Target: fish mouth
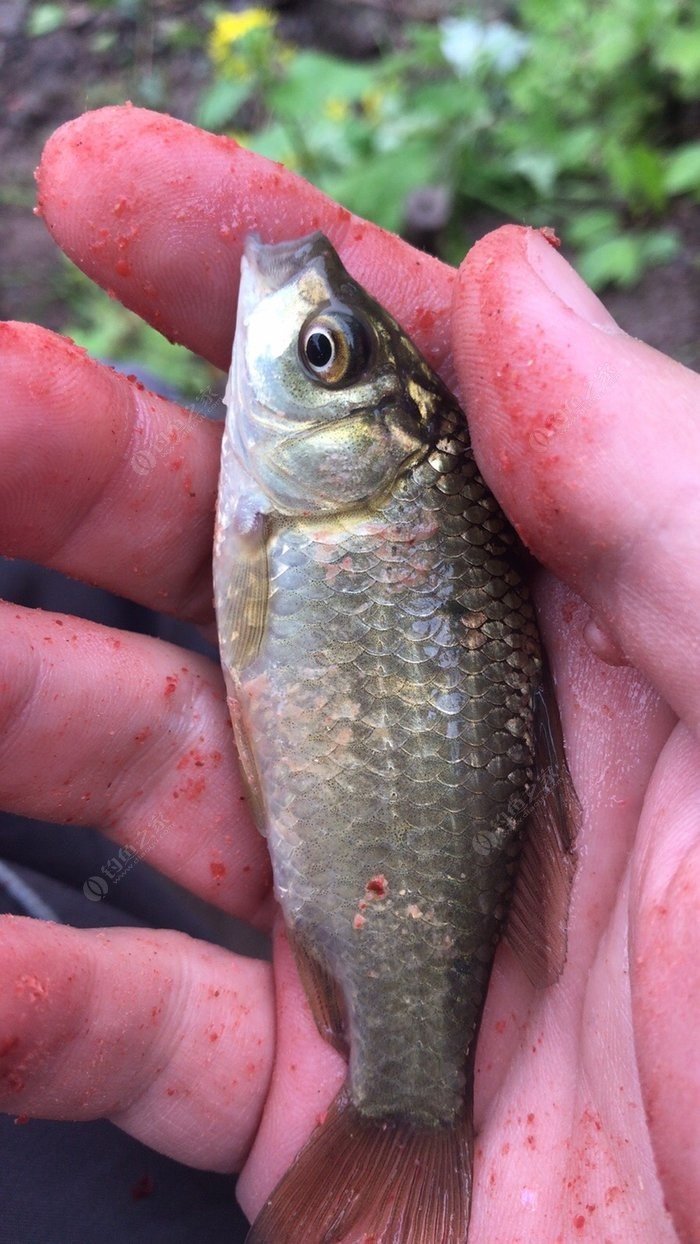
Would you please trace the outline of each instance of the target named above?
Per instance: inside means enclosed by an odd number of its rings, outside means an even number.
[[[244,242],[243,259],[243,269],[246,281],[254,288],[254,297],[260,298],[281,288],[305,267],[316,259],[321,259],[327,263],[336,254],[323,232],[316,231],[297,239],[276,243],[264,243],[257,233],[248,234]]]

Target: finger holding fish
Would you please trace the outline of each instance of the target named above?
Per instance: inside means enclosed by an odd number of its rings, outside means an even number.
[[[510,226],[481,239],[464,261],[455,290],[453,341],[461,391],[469,407],[475,446],[486,475],[526,543],[536,557],[583,595],[624,658],[642,670],[692,730],[700,728],[700,649],[696,640],[700,597],[697,573],[700,523],[700,422],[700,376],[624,333],[575,272],[536,231]]]
[[[0,1005],[0,1109],[20,1117],[83,1120],[108,1118],[131,1135],[184,1163],[203,1169],[232,1172],[242,1165],[257,1127],[272,1067],[274,1027],[274,1000],[269,966],[168,930],[130,929],[78,929],[25,918],[0,916],[0,962],[4,984]]]
[[[62,336],[30,324],[0,323],[0,366],[3,382],[0,400],[0,456],[4,467],[0,481],[0,552],[4,555],[28,559],[102,587],[155,609],[204,625],[212,623],[211,546],[221,430],[215,423],[144,389],[143,385],[99,363]]]
[[[437,368],[443,366],[449,353],[448,327],[453,269],[370,223],[356,217],[290,170],[246,150],[229,137],[212,135],[171,117],[128,105],[91,111],[59,128],[49,140],[38,171],[39,209],[56,242],[84,271],[167,336],[186,345],[225,370],[229,367],[242,248],[247,233],[258,231],[266,241],[285,241],[320,228],[339,246],[359,279],[397,316]],[[101,177],[94,177],[95,157],[100,159]]]
[[[101,828],[112,840],[206,900],[250,921],[267,921],[270,874],[264,845],[253,825],[233,753],[224,692],[217,667],[206,658],[146,636],[130,634],[73,617],[0,603],[0,685],[0,807],[17,815]]]

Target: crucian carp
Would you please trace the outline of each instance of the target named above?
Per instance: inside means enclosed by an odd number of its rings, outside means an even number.
[[[251,236],[246,242],[223,444],[214,565],[220,647],[240,762],[257,822],[272,856],[275,887],[311,1006],[322,1034],[348,1055],[348,1079],[332,1108],[264,1207],[249,1235],[250,1244],[465,1244],[471,1200],[473,1063],[477,1032],[495,949],[504,926],[534,980],[549,982],[560,972],[566,953],[565,915],[572,870],[575,802],[518,540],[477,470],[464,413],[394,319],[348,274],[326,237],[319,234],[270,246]]]

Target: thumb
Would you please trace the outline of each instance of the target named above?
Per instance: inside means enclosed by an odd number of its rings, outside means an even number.
[[[464,260],[455,289],[453,340],[457,371],[481,470],[523,539],[535,556],[582,594],[623,655],[646,674],[681,717],[697,730],[700,723],[700,376],[622,332],[592,292],[538,231],[508,225],[482,239]]]

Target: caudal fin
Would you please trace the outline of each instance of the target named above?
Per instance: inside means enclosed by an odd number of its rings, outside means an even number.
[[[418,1128],[396,1121],[370,1120],[360,1115],[343,1089],[334,1102],[323,1125],[318,1128],[264,1206],[247,1237],[247,1244],[466,1244],[471,1197],[472,1147],[471,1101],[454,1127]]]

